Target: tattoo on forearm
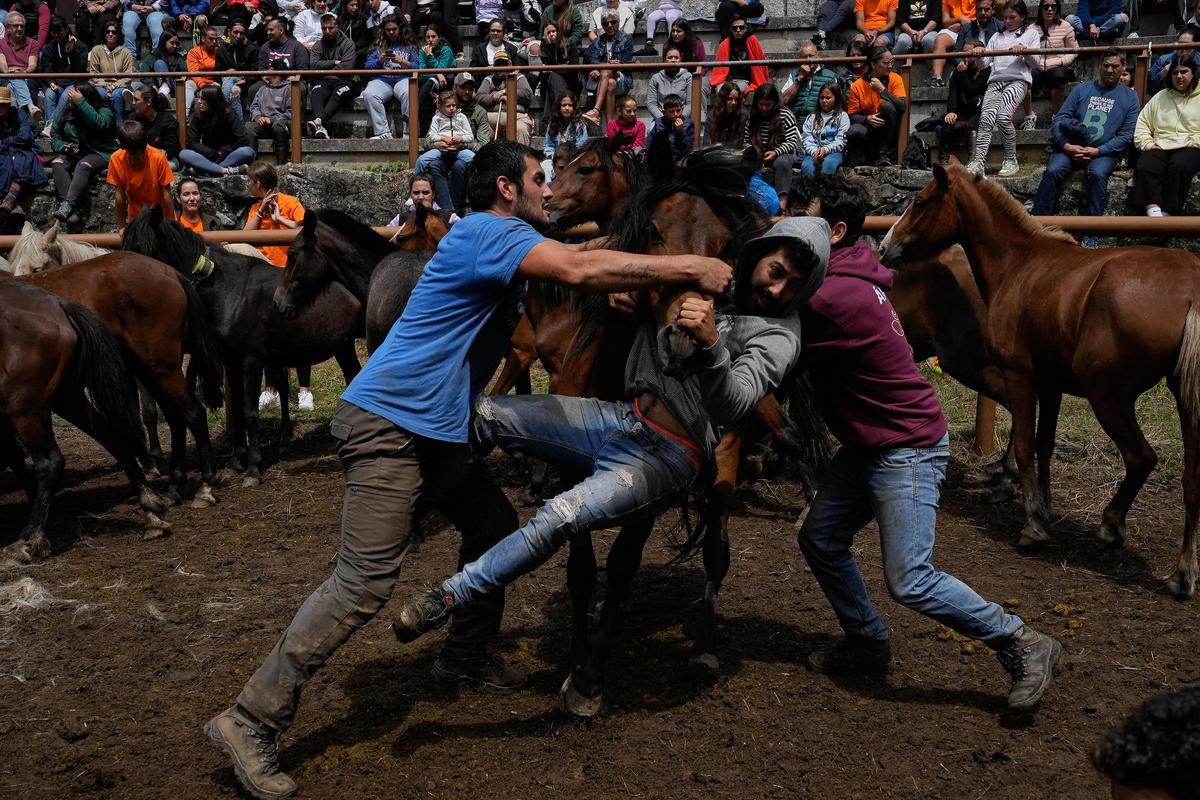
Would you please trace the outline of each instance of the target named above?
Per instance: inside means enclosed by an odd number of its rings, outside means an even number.
[[[640,278],[650,280],[657,279],[659,276],[656,270],[647,264],[641,264],[629,262],[622,266],[621,271],[621,275],[625,277]]]

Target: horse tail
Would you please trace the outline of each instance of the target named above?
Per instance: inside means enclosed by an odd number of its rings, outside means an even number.
[[[187,277],[179,275],[179,282],[185,294],[187,303],[183,341],[191,357],[189,372],[198,376],[204,403],[210,410],[222,407],[224,399],[222,361],[216,339],[213,333],[203,302],[191,281]]]
[[[795,371],[785,383],[785,393],[788,401],[787,414],[793,426],[791,445],[796,454],[806,497],[811,502],[818,484],[834,453],[835,441],[824,420],[816,400],[816,393],[806,373]]]
[[[1180,406],[1190,415],[1192,422],[1200,422],[1200,310],[1193,306],[1189,310],[1185,319],[1182,341],[1176,367],[1176,373],[1178,377]]]
[[[107,328],[91,310],[77,303],[62,301],[60,305],[77,335],[77,345],[75,361],[76,379],[87,391],[94,407],[104,419],[114,441],[142,443],[144,439],[137,413],[138,405],[135,382],[124,353]]]

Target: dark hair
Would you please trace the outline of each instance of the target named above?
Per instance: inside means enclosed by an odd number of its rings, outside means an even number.
[[[1187,33],[1192,36],[1193,41],[1200,41],[1200,26],[1193,24],[1187,24],[1177,36]]]
[[[740,106],[732,111],[726,109],[728,100],[733,91],[737,91],[740,98],[744,100],[744,93],[731,81],[727,81],[721,84],[715,96],[710,116],[710,143],[715,144],[739,144],[741,140],[743,114]]]
[[[819,130],[819,122],[820,108],[819,99],[821,94],[828,90],[834,96],[834,112],[844,112],[846,107],[842,91],[840,86],[837,81],[831,81],[820,88],[818,92],[818,101],[811,115],[813,122],[812,130],[816,131]]]
[[[871,48],[868,54],[866,63],[868,67],[872,66],[883,61],[884,56],[890,52],[887,47],[880,46],[876,46]]]
[[[848,57],[867,55],[867,48],[865,42],[860,39],[853,39],[847,46],[844,55]],[[846,65],[850,73],[857,75],[861,75],[868,63],[864,61],[850,63]]]
[[[166,50],[166,42],[171,38],[180,39],[179,33],[174,31],[169,32],[164,30],[157,45],[152,52],[152,58],[167,61],[170,56]],[[181,58],[182,54],[178,46],[177,47],[174,56],[177,60]]]
[[[439,107],[447,101],[453,99],[457,105],[458,99],[457,94],[453,88],[445,88],[438,92],[436,102]]]
[[[1178,67],[1184,67],[1191,71],[1191,81],[1187,93],[1189,94],[1196,89],[1197,84],[1200,79],[1200,72],[1193,60],[1193,55],[1189,52],[1182,55],[1178,54],[1173,55],[1168,68],[1168,75],[1171,76]],[[1169,88],[1174,92],[1174,85],[1173,80],[1168,83]]]
[[[749,133],[749,143],[758,149],[761,155],[776,148],[782,141],[782,106],[779,90],[773,83],[767,82],[755,89],[752,98],[747,129]],[[774,109],[765,115],[760,111],[759,104],[762,100],[774,103]]]
[[[51,33],[59,32],[65,30],[69,31],[70,27],[66,21],[62,16],[56,14],[51,17],[48,30]]]
[[[577,96],[573,91],[567,90],[554,101],[554,106],[547,125],[547,135],[559,136],[579,124],[581,112]],[[560,112],[561,100],[568,98],[573,102],[573,111],[571,119],[564,123]]]
[[[258,160],[247,166],[247,176],[254,179],[264,188],[268,190],[272,190],[278,188],[278,173],[270,164],[265,161]]]
[[[74,84],[74,88],[81,93],[86,102],[98,109],[107,104],[105,99],[101,97],[97,87],[86,79],[79,79]],[[70,108],[67,104],[64,108]]]
[[[121,148],[132,153],[141,153],[145,151],[147,143],[145,126],[140,122],[133,119],[126,119],[118,128],[116,133],[118,142]]]
[[[1025,0],[1008,0],[1005,6],[1005,12],[1012,10],[1017,12],[1022,17],[1022,24],[1018,32],[1022,33],[1027,29],[1029,14]]]
[[[661,103],[661,107],[665,110],[671,108],[681,108],[685,105],[683,99],[679,94],[672,93],[664,97]]]
[[[855,244],[861,234],[867,212],[868,200],[866,191],[860,182],[850,180],[839,174],[829,176],[821,176],[817,185],[815,197],[820,201],[821,211],[820,216],[832,227],[839,222],[846,224],[846,233],[836,247],[845,247]]]
[[[165,97],[150,84],[144,84],[134,90],[134,94],[140,96],[149,106],[157,111],[164,111],[167,107],[167,101]]]
[[[673,44],[669,41],[664,45],[662,55],[664,62],[668,53],[673,50],[679,54],[682,61],[684,58],[684,54],[682,49],[679,45]]]
[[[177,198],[181,196],[183,186],[188,183],[196,184],[197,190],[200,190],[200,185],[197,179],[191,176],[187,176],[180,179],[176,187],[175,193]]]
[[[564,158],[569,161],[574,159],[578,152],[578,148],[574,142],[569,141],[565,141],[559,143],[556,147],[552,156],[552,163],[560,158]]]
[[[427,172],[416,172],[409,178],[408,191],[411,193],[412,186],[419,181],[427,182],[431,188],[434,186],[434,181],[432,175]]]
[[[527,158],[540,164],[541,154],[527,146],[511,140],[497,140],[484,145],[477,153],[468,168],[466,191],[466,199],[472,210],[481,211],[493,208],[497,200],[496,182],[501,177],[506,177],[516,185],[518,194],[523,193],[523,177],[527,167]]]
[[[234,119],[227,100],[218,84],[210,83],[201,88],[197,96],[203,99],[205,106],[203,111],[198,110],[192,113],[196,114],[198,126],[203,130],[211,131],[216,130],[225,130],[223,137],[218,140],[224,143],[233,142],[233,127]]]
[[[1124,52],[1117,47],[1113,46],[1107,49],[1101,56],[1100,61],[1110,58],[1115,57],[1119,58],[1124,65],[1126,62],[1126,58]]]
[[[1200,686],[1180,691],[1157,695],[1144,702],[1139,708],[1108,733],[1097,745],[1090,756],[1096,769],[1112,781],[1131,787],[1166,790],[1179,800],[1200,800],[1200,720]]]
[[[670,27],[675,28],[677,27],[684,32],[685,36],[683,42],[676,43],[671,39],[670,28],[668,31],[667,39],[664,44],[660,55],[665,60],[666,51],[670,47],[675,47],[680,49],[681,55],[684,61],[691,59],[694,55],[695,49],[695,36],[692,31],[690,24],[686,20],[681,17],[673,22]]]

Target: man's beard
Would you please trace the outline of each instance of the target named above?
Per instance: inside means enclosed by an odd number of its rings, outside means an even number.
[[[519,198],[514,210],[514,215],[529,224],[540,233],[545,233],[550,227],[550,223],[547,217],[543,214],[540,205],[533,205],[529,200],[526,194],[523,192],[518,195]]]

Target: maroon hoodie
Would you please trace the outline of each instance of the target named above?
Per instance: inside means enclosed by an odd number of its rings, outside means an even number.
[[[826,423],[844,445],[867,449],[932,446],[948,431],[934,388],[918,371],[898,317],[884,292],[892,287],[893,274],[878,261],[865,241],[831,251],[826,279],[800,312],[802,343],[799,367],[809,371]]]

